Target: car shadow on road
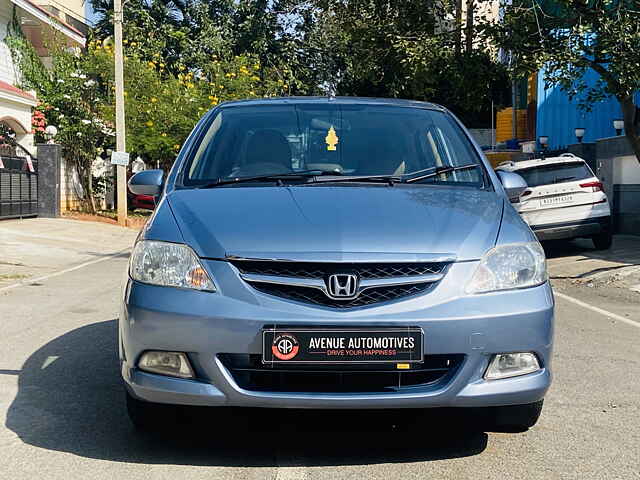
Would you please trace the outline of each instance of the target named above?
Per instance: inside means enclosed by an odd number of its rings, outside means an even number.
[[[614,236],[612,247],[606,250],[597,250],[593,245],[592,241],[588,239],[558,240],[550,240],[541,242],[548,259],[565,257],[582,256],[587,258],[579,259],[574,261],[582,261],[592,259],[603,259],[612,262],[617,262],[621,264],[640,264],[640,239],[630,236]]]
[[[6,426],[28,445],[92,458],[131,463],[271,467],[281,464],[313,466],[416,462],[470,456],[483,452],[487,444],[487,434],[461,427],[453,428],[457,415],[434,411],[419,418],[415,410],[374,412],[370,411],[299,411],[264,409],[223,409],[189,409],[193,421],[188,425],[177,426],[151,434],[142,434],[133,429],[127,418],[117,362],[117,321],[109,320],[88,325],[69,332],[44,345],[29,357],[19,374],[19,390],[7,413]]]

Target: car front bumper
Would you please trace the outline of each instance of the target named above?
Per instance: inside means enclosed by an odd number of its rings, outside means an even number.
[[[553,294],[548,283],[534,288],[468,296],[455,295],[455,278],[468,278],[475,267],[475,261],[453,265],[451,270],[433,291],[407,300],[377,307],[353,309],[349,312],[309,307],[257,293],[248,286],[237,284],[232,296],[220,293],[209,293],[144,285],[128,280],[119,324],[121,373],[128,391],[136,398],[152,402],[188,405],[299,408],[405,408],[446,407],[481,407],[532,403],[543,398],[550,385],[554,314]],[[257,391],[241,388],[221,360],[220,354],[260,354],[262,350],[262,328],[273,325],[292,327],[356,327],[360,328],[412,326],[423,328],[425,354],[464,354],[464,360],[455,372],[441,382],[384,393],[329,393]],[[135,364],[145,350],[186,351],[198,379],[187,380],[143,372]],[[518,351],[533,352],[538,356],[542,369],[530,374],[506,379],[487,381],[482,378],[492,354]]]

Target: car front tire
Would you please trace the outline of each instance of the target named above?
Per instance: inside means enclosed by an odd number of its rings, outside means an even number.
[[[159,404],[148,402],[135,398],[125,389],[127,412],[130,420],[136,429],[143,431],[156,431],[165,428],[171,424],[175,424],[177,419],[176,414],[177,412],[175,407],[170,405]]]
[[[543,406],[543,400],[531,404],[515,405],[496,407],[493,413],[491,421],[492,430],[504,432],[523,432],[534,426],[537,422],[540,416]]]
[[[597,250],[606,250],[610,248],[612,244],[612,235],[611,231],[607,231],[599,234],[592,237],[592,239],[594,246]]]

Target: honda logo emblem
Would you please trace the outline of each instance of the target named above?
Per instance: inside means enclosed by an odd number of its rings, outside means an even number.
[[[348,299],[355,298],[358,293],[358,277],[354,274],[333,274],[328,277],[327,282],[327,288],[329,296],[338,299]]]

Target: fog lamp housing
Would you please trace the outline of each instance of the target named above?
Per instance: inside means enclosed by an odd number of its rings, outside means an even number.
[[[179,352],[155,351],[146,351],[141,357],[138,363],[138,367],[142,370],[147,372],[182,378],[194,378],[194,374],[189,361],[185,353]]]
[[[484,378],[487,380],[494,380],[524,375],[535,372],[541,369],[537,356],[531,352],[517,352],[513,353],[501,353],[493,356],[485,373]]]

